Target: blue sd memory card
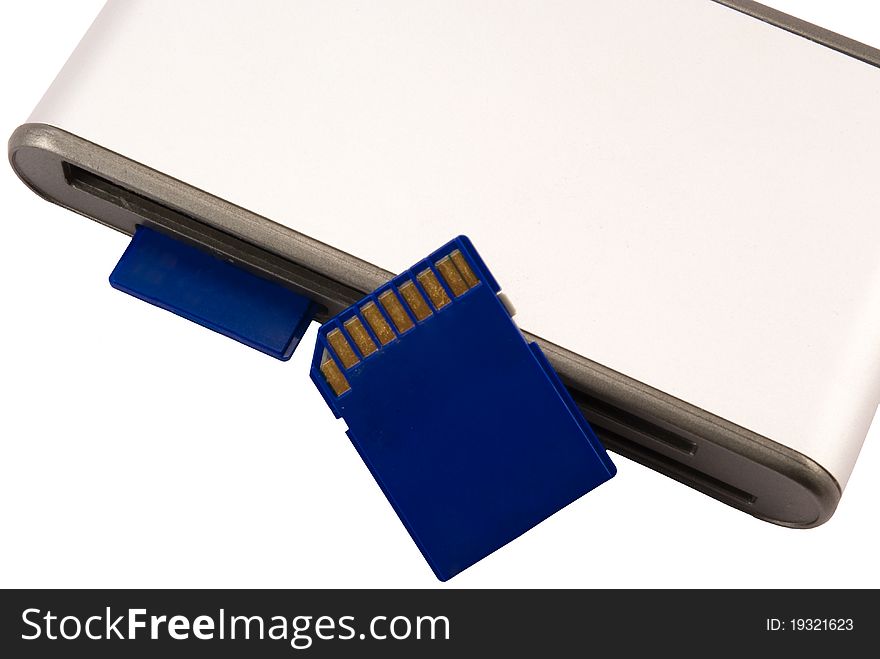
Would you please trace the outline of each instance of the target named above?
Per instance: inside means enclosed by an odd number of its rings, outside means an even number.
[[[275,282],[259,277],[205,251],[147,227],[140,226],[109,279],[113,287],[183,317],[281,360],[289,359],[315,314],[315,306],[309,298],[298,294]]]
[[[321,326],[310,375],[336,416],[346,420],[350,439],[438,578],[445,581],[515,538],[614,475],[615,467],[537,345],[526,341],[498,296],[499,287],[467,238],[459,237]]]

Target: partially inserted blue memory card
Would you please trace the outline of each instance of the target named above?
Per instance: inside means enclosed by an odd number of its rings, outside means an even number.
[[[616,468],[537,345],[526,341],[498,296],[499,287],[468,239],[461,236],[321,326],[310,375],[336,416],[346,419],[350,439],[438,578],[445,581],[515,538],[614,475]]]
[[[113,287],[183,317],[281,360],[289,359],[315,314],[315,305],[309,298],[298,294],[275,282],[262,278],[205,251],[147,227],[139,225],[129,245],[109,278]]]

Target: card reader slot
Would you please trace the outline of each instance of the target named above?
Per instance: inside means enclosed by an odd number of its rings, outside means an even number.
[[[741,508],[755,504],[758,498],[751,494],[638,443],[602,426],[598,423],[593,423],[596,434],[608,449],[673,478],[678,481],[724,502]],[[582,407],[585,416],[589,417],[588,410]]]
[[[649,467],[666,474],[711,496],[740,507],[754,505],[757,497],[720,479],[714,477],[685,462],[696,455],[698,447],[696,443],[676,433],[602,400],[581,390],[569,383],[568,387],[581,410],[607,448]],[[682,453],[681,460],[675,458],[674,453]],[[658,445],[656,449],[651,448],[652,444]]]
[[[617,433],[635,433],[649,442],[658,442],[668,447],[689,455],[694,455],[697,450],[697,444],[673,432],[577,389],[569,384],[569,388],[573,390],[573,396],[578,403],[588,421],[592,424],[606,428]]]
[[[145,226],[152,227],[195,246],[200,247],[248,271],[281,284],[299,294],[307,296],[319,305],[316,317],[321,322],[340,306],[360,297],[362,293],[327,278],[305,267],[270,253],[227,233],[220,231],[189,215],[149,198],[66,161],[63,165],[65,181],[73,188],[124,209],[142,218]]]

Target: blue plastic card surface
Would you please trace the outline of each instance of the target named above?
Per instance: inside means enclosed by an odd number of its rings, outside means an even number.
[[[309,298],[299,295],[279,284],[262,278],[197,248],[141,225],[109,278],[113,287],[195,322],[281,360],[289,359],[314,316],[314,306]]]
[[[498,296],[498,285],[466,237],[458,237],[321,327],[310,375],[336,416],[346,420],[350,439],[438,578],[445,581],[510,541],[614,475],[615,467],[539,348],[526,341]]]

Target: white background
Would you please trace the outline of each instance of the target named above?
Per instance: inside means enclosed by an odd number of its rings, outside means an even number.
[[[0,457],[0,587],[248,587],[439,586],[306,374],[316,327],[290,362],[281,363],[112,290],[105,280],[128,241],[125,237],[41,200],[23,186],[8,167],[0,173],[4,235],[0,274]],[[880,424],[875,422],[836,515],[818,530],[794,531],[760,522],[620,457],[618,477],[442,587],[536,586],[621,587],[683,586],[700,587],[879,587],[877,518]],[[3,3],[1,128],[7,134],[22,123],[99,10],[101,1]],[[871,0],[776,0],[768,4],[880,48],[880,8]]]

